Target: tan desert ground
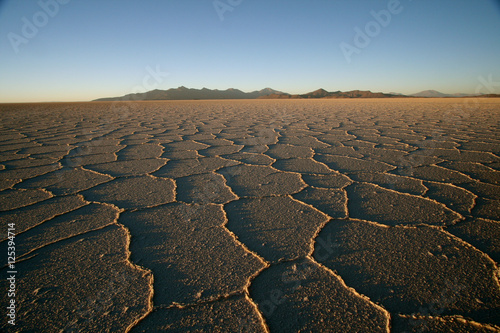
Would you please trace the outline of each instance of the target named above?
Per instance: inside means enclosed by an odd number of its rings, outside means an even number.
[[[0,330],[10,332],[306,332],[500,332],[500,98],[395,99],[187,101],[0,104],[0,204],[2,269],[1,290],[2,318]],[[15,326],[9,324],[7,304],[15,299]],[[15,297],[8,297],[10,271],[15,271]],[[15,264],[8,266],[8,248],[15,248]],[[9,239],[8,227],[14,227],[15,238]]]

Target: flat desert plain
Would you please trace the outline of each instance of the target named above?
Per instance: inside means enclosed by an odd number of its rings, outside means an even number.
[[[0,105],[0,201],[2,272],[1,277],[2,330],[16,332],[154,332],[163,330],[185,332],[489,332],[500,331],[500,129],[500,99],[395,99],[107,102]],[[15,264],[8,266],[8,251],[15,250]],[[8,227],[16,230],[9,246]],[[6,309],[14,299],[15,311]],[[15,327],[9,322],[15,312]]]

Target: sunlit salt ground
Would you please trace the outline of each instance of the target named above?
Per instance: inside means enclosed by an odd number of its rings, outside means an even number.
[[[1,330],[61,332],[153,332],[165,329],[173,331],[269,332],[321,331],[342,332],[422,332],[426,331],[491,332],[500,330],[500,293],[498,263],[500,259],[500,99],[386,99],[382,100],[209,101],[0,105],[0,210],[3,266],[0,284],[3,311],[7,314],[7,224],[16,223],[16,327],[11,327],[2,313]]]

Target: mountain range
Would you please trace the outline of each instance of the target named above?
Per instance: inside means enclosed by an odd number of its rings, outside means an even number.
[[[181,86],[181,87],[162,90],[157,89],[142,93],[137,93],[129,94],[119,97],[100,98],[93,101],[125,101],[156,100],[198,100],[221,99],[289,99],[334,98],[382,98],[405,97],[458,97],[475,96],[468,94],[446,94],[433,90],[427,90],[411,95],[405,95],[397,93],[386,93],[356,90],[344,92],[339,91],[329,92],[323,89],[319,89],[305,94],[290,94],[269,88],[266,88],[258,91],[246,92],[236,89],[231,88],[224,90],[201,88],[203,89],[194,89]],[[500,97],[500,95],[479,95],[479,97]]]
[[[345,92],[337,91],[333,92],[329,92],[323,89],[319,89],[312,92],[304,94],[300,94],[292,95],[285,93],[275,93],[259,97],[263,99],[286,98],[299,98],[303,99],[318,98],[377,98],[400,97],[406,97],[401,95],[381,93],[380,92],[374,93],[370,91],[364,91],[356,90]]]
[[[284,94],[281,92],[268,88],[263,89],[259,91],[255,91],[247,93],[237,89],[230,88],[226,90],[221,90],[215,89],[213,90],[205,88],[199,89],[192,89],[182,86],[177,88],[173,88],[166,90],[154,90],[143,93],[139,93],[129,94],[119,97],[101,98],[94,101],[107,101],[150,100],[193,100],[216,99],[255,99],[264,96],[275,94]]]
[[[435,90],[426,90],[418,93],[409,95],[409,96],[418,97],[437,97],[435,98],[444,97],[463,97],[472,96],[474,95],[462,93],[450,94],[445,94]]]

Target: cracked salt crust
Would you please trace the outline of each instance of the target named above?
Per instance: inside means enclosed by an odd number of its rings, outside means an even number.
[[[494,126],[500,116],[497,99],[478,101],[473,120],[464,118],[456,123],[442,115],[456,111],[455,101],[440,99],[394,99],[390,100],[222,101],[143,102],[124,118],[121,108],[111,103],[78,103],[6,105],[0,114],[0,221],[17,224],[18,265],[23,274],[19,295],[18,325],[24,329],[141,331],[178,330],[275,332],[295,330],[380,331],[456,330],[487,332],[500,330],[500,286],[498,281],[500,196],[500,133]],[[1,236],[0,249],[6,249],[6,237]]]

